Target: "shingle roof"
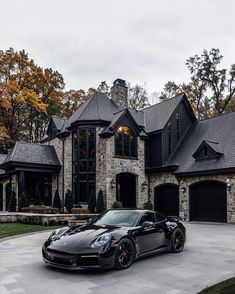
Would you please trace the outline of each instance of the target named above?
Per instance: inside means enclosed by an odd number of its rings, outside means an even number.
[[[220,169],[224,169],[235,168],[235,112],[228,114],[205,120],[197,122],[193,125],[173,156],[173,157],[166,163],[170,165],[179,164],[179,168],[175,172],[176,174],[183,173],[191,173],[203,171],[210,171]],[[222,154],[219,158],[197,161],[192,156],[197,149],[201,144],[203,140],[210,144],[213,149]]]
[[[63,117],[53,116],[52,115],[52,120],[53,120],[58,131],[61,131],[62,130],[64,125],[67,120],[67,119]]]
[[[145,121],[146,127],[145,129],[147,133],[163,129],[173,112],[176,107],[184,96],[184,94],[175,97],[154,105],[147,108],[143,109],[143,111],[145,115]]]
[[[113,114],[120,110],[118,106],[109,98],[104,94],[99,92],[96,92],[93,96],[80,106],[76,112],[69,118],[68,123],[66,123],[67,127],[70,127],[73,123],[81,121],[98,121],[96,120],[110,122],[112,119]]]
[[[36,144],[21,142],[16,142],[15,146],[14,147],[11,151],[5,158],[5,159],[2,163],[3,168],[7,163],[13,162],[16,163],[24,163],[41,165],[56,166],[60,166],[61,164],[59,160],[56,152],[54,146]]]

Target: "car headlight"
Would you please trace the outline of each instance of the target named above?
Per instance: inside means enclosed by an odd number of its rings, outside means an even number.
[[[97,238],[91,245],[92,248],[97,247],[103,246],[107,244],[111,239],[111,237],[110,233],[106,233],[102,235]]]
[[[60,231],[60,229],[56,229],[58,230],[53,231],[50,235],[48,239],[49,240],[53,240],[55,236],[56,237]]]

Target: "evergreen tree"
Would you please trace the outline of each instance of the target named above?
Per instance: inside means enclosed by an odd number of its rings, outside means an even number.
[[[73,208],[74,203],[72,193],[70,189],[69,188],[66,192],[65,199],[65,204],[66,210],[70,213],[71,213],[71,209]]]
[[[55,193],[53,201],[53,206],[54,208],[58,208],[61,209],[61,201],[58,190],[56,190]]]
[[[121,202],[117,201],[115,201],[112,206],[112,208],[118,208],[116,209],[121,208],[123,207]]]
[[[98,213],[102,213],[105,209],[105,205],[104,201],[103,192],[102,190],[99,190],[97,201],[96,208]]]
[[[16,198],[16,194],[13,190],[10,197],[10,200],[8,210],[10,212],[16,212],[16,201],[17,203]]]
[[[95,212],[96,204],[96,200],[95,191],[92,189],[90,192],[89,198],[88,201],[88,208],[91,213],[94,213]]]
[[[40,191],[38,186],[36,186],[34,198],[34,205],[40,205],[41,203],[41,196]]]
[[[19,200],[18,207],[18,211],[21,211],[21,209],[28,206],[29,205],[27,197],[25,193],[23,192],[20,197]]]

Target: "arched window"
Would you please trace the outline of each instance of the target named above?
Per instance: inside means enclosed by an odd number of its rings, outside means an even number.
[[[116,156],[127,157],[132,158],[136,158],[137,156],[137,148],[136,137],[129,127],[125,126],[121,126],[117,128],[115,136],[115,152]]]

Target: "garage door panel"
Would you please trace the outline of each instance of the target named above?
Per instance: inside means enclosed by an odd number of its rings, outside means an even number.
[[[190,187],[190,220],[199,221],[205,221],[226,222],[226,202],[227,204],[226,197],[226,185],[223,183],[209,181],[207,182],[202,182],[195,184]]]

